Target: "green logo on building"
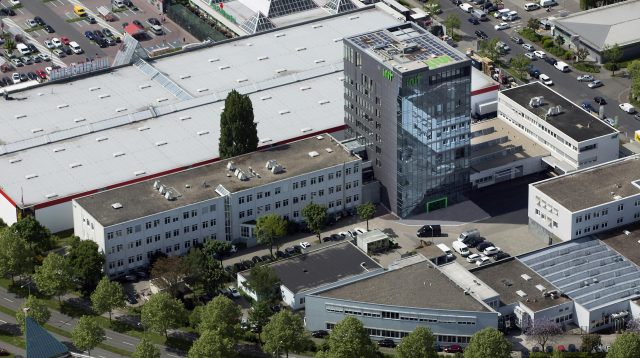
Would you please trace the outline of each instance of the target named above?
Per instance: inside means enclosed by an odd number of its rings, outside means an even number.
[[[406,78],[405,81],[404,80],[406,86],[410,86],[412,87],[417,86],[420,82],[422,78],[422,74],[419,73],[419,74],[414,75]]]
[[[383,78],[384,76],[387,80],[392,81],[394,75],[392,71],[387,69],[384,69],[383,72]]]

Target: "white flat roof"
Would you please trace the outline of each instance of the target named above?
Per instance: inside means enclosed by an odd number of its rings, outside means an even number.
[[[99,189],[209,160],[218,157],[219,118],[226,95],[232,88],[250,94],[262,146],[343,126],[342,37],[399,23],[394,17],[373,6],[358,12],[330,18],[224,43],[205,49],[169,57],[150,63],[159,71],[187,92],[194,99],[180,100],[158,82],[134,66],[66,83],[56,83],[12,94],[13,98],[27,98],[23,100],[4,101],[0,125],[0,189],[20,205],[22,195],[25,207]],[[276,73],[279,68],[285,68],[286,72]]]

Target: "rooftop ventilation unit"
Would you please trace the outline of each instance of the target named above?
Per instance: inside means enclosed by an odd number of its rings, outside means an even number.
[[[558,115],[562,113],[562,109],[561,106],[557,105],[549,108],[546,114],[548,116],[554,116]]]
[[[407,54],[415,52],[419,50],[419,46],[415,43],[406,43],[402,48],[402,50],[403,54]]]
[[[156,190],[158,190],[160,186],[160,184],[159,180],[155,180],[153,184],[153,188]]]
[[[275,160],[268,160],[266,163],[265,168],[269,170],[271,170],[276,164],[277,166],[277,161]]]
[[[325,148],[325,151],[328,153],[332,153],[333,151],[333,149],[329,148]]]
[[[522,274],[521,277],[526,281],[530,281],[532,279],[529,275],[525,274]]]
[[[236,173],[237,178],[241,180],[242,181],[248,180],[249,179],[247,175],[241,170],[237,170],[237,175]]]
[[[538,96],[530,99],[529,106],[533,108],[541,106],[544,102],[544,97],[542,96]]]
[[[168,190],[164,195],[165,199],[171,201],[175,200],[175,198],[172,192],[173,191]]]
[[[110,206],[114,209],[120,209],[124,206],[120,203],[114,203]]]
[[[229,161],[226,166],[228,170],[233,170],[231,171],[235,170],[235,163],[233,161]]]
[[[271,168],[271,172],[274,174],[278,174],[283,172],[283,169],[282,165],[278,164],[276,164]]]
[[[165,185],[160,185],[158,189],[159,193],[162,195],[164,195],[166,193],[167,189]]]
[[[518,290],[517,289],[516,294],[521,297],[526,297],[527,295],[524,291],[520,290]]]
[[[309,157],[315,158],[315,157],[319,156],[319,153],[316,151],[312,151],[308,153]]]

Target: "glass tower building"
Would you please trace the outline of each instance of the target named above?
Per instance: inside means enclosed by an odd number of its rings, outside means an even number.
[[[471,186],[469,180],[471,63],[464,55],[416,25],[407,23],[401,25],[350,37],[344,41],[344,58],[345,122],[348,136],[355,138],[365,147],[376,177],[383,184],[381,199],[391,210],[401,217],[432,211],[466,199]]]

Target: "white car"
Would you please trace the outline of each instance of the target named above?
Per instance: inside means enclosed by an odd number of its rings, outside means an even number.
[[[613,127],[615,126],[615,121],[610,118],[604,118],[603,121],[605,122],[609,125]]]
[[[538,50],[533,52],[535,56],[541,59],[547,58],[546,57],[546,53],[542,51]]]
[[[51,61],[51,59],[49,55],[44,53],[40,53],[38,56],[44,61]]]
[[[629,103],[621,103],[620,105],[619,103],[619,108],[625,112],[631,114],[635,113],[636,111],[635,107]]]
[[[577,77],[577,80],[581,82],[591,82],[595,80],[595,79],[592,75],[586,74],[585,74]]]
[[[19,73],[13,73],[12,76],[12,80],[14,84],[16,84],[20,82],[20,77]]]
[[[56,46],[54,47],[62,47],[63,45],[60,39],[56,38],[52,38],[51,42]]]
[[[501,250],[499,247],[490,246],[483,251],[484,255],[489,256],[495,255],[502,251]]]
[[[479,266],[483,266],[488,264],[491,262],[490,258],[485,256],[481,256],[476,262],[476,265]]]
[[[45,70],[45,72],[49,75],[50,75],[53,69],[51,68],[53,67],[48,66],[50,67],[46,67]]]
[[[524,56],[528,59],[532,61],[538,60],[537,59],[533,53],[527,52],[528,53],[524,53]]]
[[[229,295],[233,298],[240,298],[241,296],[238,291],[235,287],[229,287],[228,289]]]
[[[299,244],[302,249],[306,249],[310,247],[311,245],[311,244],[305,241]]]
[[[495,31],[496,30],[502,30],[507,29],[511,26],[508,23],[504,22],[501,23],[494,26]]]
[[[527,3],[524,5],[524,9],[527,11],[532,11],[540,8],[540,5],[536,3]]]
[[[481,255],[477,254],[470,254],[466,259],[466,261],[470,263],[474,263],[479,259],[481,258]]]
[[[33,19],[27,19],[25,23],[29,28],[33,28],[38,26],[38,23]]]
[[[56,44],[55,46],[54,43],[50,40],[46,40],[45,39],[44,44],[47,49],[51,49],[56,48]]]
[[[20,0],[10,0],[8,1],[12,4],[10,5],[16,6],[14,5],[19,5],[21,4]]]
[[[525,44],[522,45],[523,48],[530,52],[534,51],[536,49],[533,46],[533,45],[525,43]]]
[[[539,79],[542,83],[548,86],[552,86],[553,84],[553,82],[549,76],[545,74],[540,74]]]
[[[588,87],[594,89],[592,88],[597,88],[603,86],[603,83],[599,80],[592,80],[588,85]]]

